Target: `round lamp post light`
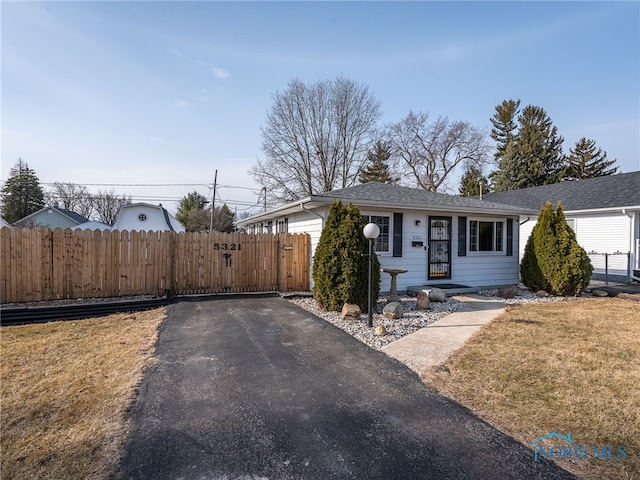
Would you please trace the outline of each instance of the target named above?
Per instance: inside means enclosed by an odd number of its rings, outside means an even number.
[[[373,327],[372,317],[373,313],[373,258],[374,253],[373,248],[374,241],[380,235],[380,229],[378,225],[374,223],[368,223],[363,229],[363,233],[369,242],[369,254],[368,283],[368,326]]]

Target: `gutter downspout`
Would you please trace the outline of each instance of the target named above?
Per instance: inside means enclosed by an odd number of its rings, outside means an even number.
[[[521,226],[529,221],[530,221],[530,217],[528,217],[522,222],[518,224]]]
[[[321,230],[324,230],[325,220],[324,216],[317,213],[313,211],[306,208],[305,207],[303,203],[300,203],[300,206],[302,210],[315,216],[321,220]]]

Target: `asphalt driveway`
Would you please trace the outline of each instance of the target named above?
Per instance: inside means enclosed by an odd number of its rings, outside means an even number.
[[[376,352],[334,326],[283,299],[261,298],[180,301],[168,307],[168,317],[163,324],[157,347],[158,365],[146,375],[134,410],[132,426],[120,472],[123,479],[455,479],[565,479],[574,477],[547,461],[534,462],[533,452],[477,418],[470,411],[428,389],[409,368],[380,352]]]

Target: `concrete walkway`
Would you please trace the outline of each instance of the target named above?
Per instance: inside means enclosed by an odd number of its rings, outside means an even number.
[[[469,338],[480,328],[504,312],[505,306],[503,302],[488,299],[479,295],[463,295],[454,298],[467,303],[462,310],[453,313],[429,325],[386,346],[381,349],[387,355],[400,361],[416,372],[419,376],[431,367],[442,363]]]

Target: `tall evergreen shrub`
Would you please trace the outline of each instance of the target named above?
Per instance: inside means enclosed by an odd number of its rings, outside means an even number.
[[[521,275],[523,283],[530,289],[535,290],[543,289],[555,295],[565,296],[581,294],[587,288],[593,269],[590,260],[584,250],[578,243],[574,232],[566,223],[562,206],[559,202],[554,213],[552,203],[547,202],[541,210],[539,218],[527,243],[521,265]]]
[[[363,312],[368,310],[368,241],[364,236],[363,231],[366,221],[357,208],[350,204],[345,207],[341,201],[335,201],[332,205],[315,253],[313,261],[314,298],[321,307],[327,310],[339,311],[345,303],[358,304]],[[377,300],[380,284],[380,264],[374,253],[373,296]]]

